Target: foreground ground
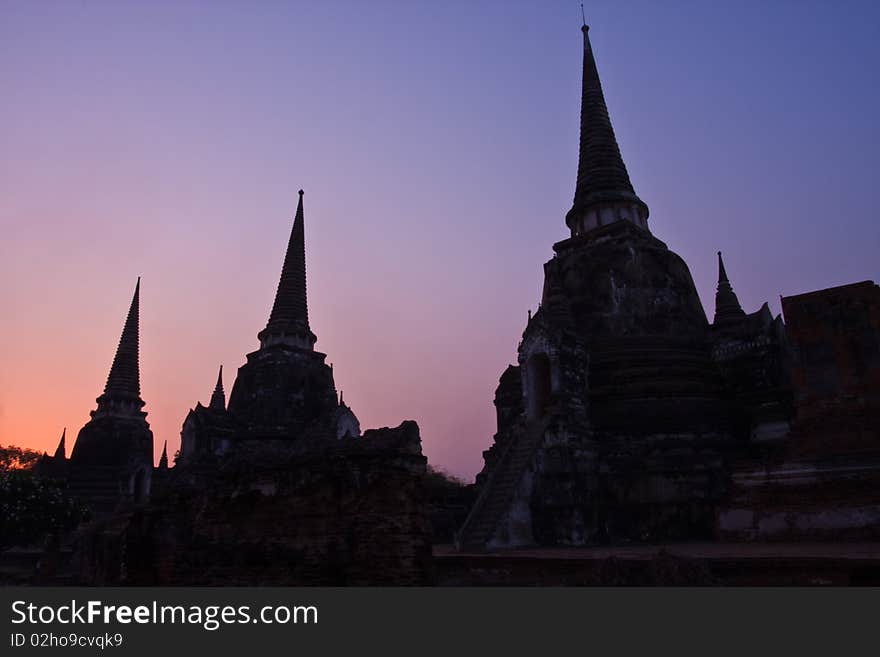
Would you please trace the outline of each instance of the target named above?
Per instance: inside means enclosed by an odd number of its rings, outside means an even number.
[[[802,585],[880,585],[880,543],[681,543],[683,544],[592,547],[529,548],[491,552],[457,552],[452,545],[436,545],[433,551],[437,583],[441,585]]]

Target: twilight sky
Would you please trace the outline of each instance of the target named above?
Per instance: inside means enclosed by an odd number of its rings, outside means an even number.
[[[494,430],[493,392],[502,371],[514,358],[528,309],[535,309],[552,243],[563,238],[576,175],[582,44],[578,1],[258,2],[64,2],[0,0],[0,441],[53,451],[63,426],[68,426],[68,451],[104,385],[137,276],[141,274],[141,385],[158,455],[166,438],[173,453],[186,412],[198,399],[207,404],[219,364],[225,364],[227,394],[271,307],[299,188],[304,187],[310,320],[347,401],[367,429],[416,418],[431,463],[468,479],[476,473]],[[671,2],[586,2],[591,38],[614,127],[636,191],[651,208],[651,230],[688,262],[708,315],[714,311],[715,251],[721,248],[735,290],[747,312],[767,301],[779,313],[778,297],[866,279],[880,280],[877,155],[880,144],[880,3],[875,1]]]

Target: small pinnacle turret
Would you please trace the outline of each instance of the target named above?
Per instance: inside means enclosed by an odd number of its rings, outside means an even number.
[[[297,208],[289,240],[275,299],[266,328],[257,335],[263,348],[276,344],[284,344],[312,350],[316,339],[309,326],[307,304],[304,231],[303,190],[300,190]]]
[[[721,251],[717,251],[719,272],[715,303],[715,309],[714,324],[718,324],[736,320],[745,316],[744,312],[726,274]]]
[[[158,468],[162,470],[168,470],[167,441],[166,439],[163,446],[163,450],[158,464]]]
[[[627,220],[647,230],[648,207],[635,193],[621,155],[608,112],[589,37],[589,28],[585,23],[582,28],[583,36],[583,76],[578,170],[573,206],[566,216],[566,224],[571,230],[573,236],[585,233],[595,228],[621,220]]]
[[[217,381],[215,388],[210,399],[209,408],[220,410],[225,410],[226,404],[225,395],[223,387],[222,375],[224,366],[220,365]]]
[[[59,443],[54,453],[53,457],[57,459],[64,459],[66,456],[66,426],[63,430]]]
[[[110,370],[103,394],[97,398],[98,407],[96,413],[100,414],[111,413],[121,413],[125,414],[138,413],[145,404],[140,397],[139,376],[139,301],[140,277],[138,277],[136,286],[114,359]]]

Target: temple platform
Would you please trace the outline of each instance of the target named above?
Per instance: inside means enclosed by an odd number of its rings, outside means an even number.
[[[750,586],[809,586],[880,585],[880,542],[858,543],[687,543],[582,547],[540,547],[480,552],[458,552],[453,545],[435,545],[433,551],[436,584],[443,586],[597,586],[620,585],[645,586],[700,586],[715,585]]]

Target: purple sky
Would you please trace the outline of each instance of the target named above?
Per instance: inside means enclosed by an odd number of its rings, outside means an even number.
[[[174,452],[187,409],[210,395],[218,363],[226,365],[227,389],[268,317],[299,188],[304,188],[311,325],[364,429],[417,419],[430,462],[470,479],[494,431],[493,391],[540,296],[542,269],[554,242],[565,237],[564,215],[571,205],[576,169],[582,45],[578,2],[56,2],[0,0],[0,441],[53,450],[63,426],[79,431],[103,386],[137,276],[142,275],[141,387],[159,452],[165,439]],[[723,249],[728,273],[747,312],[766,301],[779,313],[778,297],[880,276],[876,154],[880,145],[880,2],[587,2],[587,20],[614,127],[636,191],[651,208],[651,230],[689,263],[708,314],[713,312],[716,249]]]

